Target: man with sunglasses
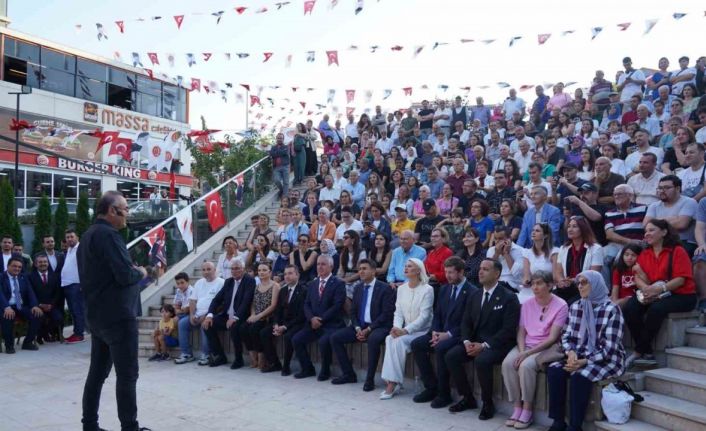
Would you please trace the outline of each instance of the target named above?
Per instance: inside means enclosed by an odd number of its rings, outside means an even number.
[[[123,430],[140,430],[137,420],[136,385],[138,377],[137,342],[138,336],[137,319],[140,292],[138,283],[147,276],[145,269],[134,265],[131,260],[124,240],[118,230],[126,227],[126,220],[129,210],[125,198],[118,191],[108,191],[98,200],[96,221],[82,236],[82,241],[77,253],[78,270],[86,306],[86,320],[92,332],[91,341],[91,359],[83,395],[83,430],[98,430],[98,409],[103,384],[113,364],[116,370],[116,392],[118,416]]]

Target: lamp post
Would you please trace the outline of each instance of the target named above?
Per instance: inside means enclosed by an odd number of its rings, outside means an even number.
[[[18,197],[19,189],[19,134],[20,128],[18,127],[16,131],[15,142],[15,166],[13,176],[13,187],[16,199]],[[9,92],[8,94],[12,95],[16,95],[16,119],[19,123],[20,117],[20,97],[23,95],[32,94],[32,87],[23,85],[21,87],[21,91],[17,92]],[[15,205],[15,218],[17,218],[18,213],[17,202]]]

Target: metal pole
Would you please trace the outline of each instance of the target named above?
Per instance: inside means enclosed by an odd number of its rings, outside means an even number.
[[[15,164],[13,178],[13,189],[15,194],[15,198],[14,213],[16,219],[18,216],[18,210],[17,199],[19,191],[19,132],[20,128],[17,127],[15,139]],[[16,93],[16,119],[19,123],[20,117],[20,99],[21,93]]]
[[[231,202],[230,204],[231,196],[231,182],[228,182],[226,186],[226,211],[227,223],[227,227],[230,228],[231,220]]]

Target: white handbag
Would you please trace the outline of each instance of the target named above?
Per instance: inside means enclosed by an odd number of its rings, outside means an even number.
[[[611,383],[602,389],[602,394],[601,405],[604,413],[609,423],[614,424],[624,424],[630,419],[631,407],[634,397],[627,392],[619,389],[612,383]]]

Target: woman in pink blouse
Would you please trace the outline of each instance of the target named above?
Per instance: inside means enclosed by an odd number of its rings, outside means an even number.
[[[531,288],[534,296],[526,301],[522,306],[517,337],[517,346],[512,349],[502,363],[502,371],[503,379],[509,395],[509,400],[515,404],[512,416],[507,420],[506,425],[519,429],[525,429],[531,425],[533,417],[533,408],[537,377],[539,367],[536,361],[537,356],[557,342],[568,317],[568,306],[564,300],[551,293],[554,284],[551,272],[539,270],[530,276]]]

